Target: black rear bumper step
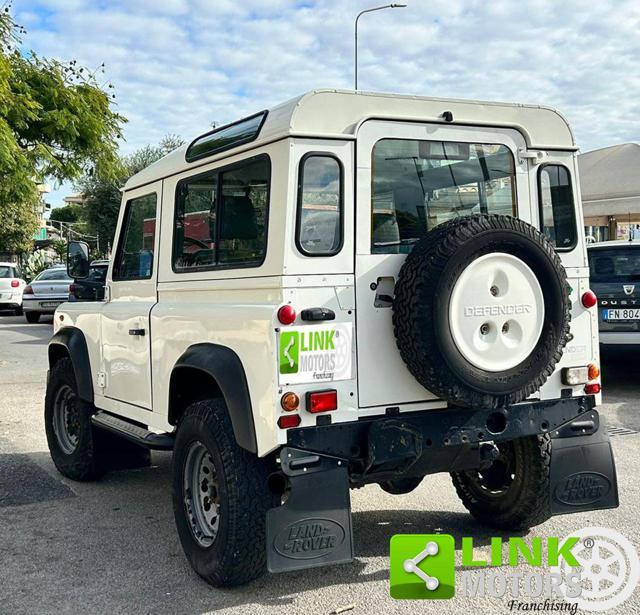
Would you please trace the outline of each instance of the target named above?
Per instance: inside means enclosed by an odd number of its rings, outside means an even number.
[[[131,421],[101,411],[92,416],[92,422],[95,426],[110,432],[153,450],[173,450],[174,438],[172,434],[158,434],[151,432],[140,425]]]

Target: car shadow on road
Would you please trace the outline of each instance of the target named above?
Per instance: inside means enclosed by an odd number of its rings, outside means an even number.
[[[85,597],[91,594],[96,601],[105,590],[101,575],[81,572],[108,570],[111,585],[119,588],[117,597],[109,593],[109,603],[113,612],[124,611],[136,600],[136,584],[142,580],[149,593],[157,602],[147,605],[153,613],[198,612],[254,605],[273,607],[292,606],[301,592],[312,592],[333,586],[347,587],[370,582],[385,582],[388,578],[389,539],[396,533],[446,533],[474,538],[474,547],[488,546],[492,535],[501,535],[478,525],[470,515],[461,512],[421,510],[400,505],[395,509],[357,511],[353,513],[355,560],[350,563],[276,575],[267,574],[244,587],[220,590],[209,586],[191,570],[181,550],[174,525],[171,498],[171,455],[167,453],[154,454],[152,466],[144,469],[110,472],[102,480],[92,483],[76,483],[62,478],[56,471],[47,452],[36,452],[29,455],[30,460],[48,472],[51,478],[74,491],[75,497],[56,499],[43,496],[41,504],[0,508],[0,517],[6,525],[1,537],[14,557],[12,564],[20,571],[53,557],[65,574],[44,568],[37,587],[28,587],[29,578],[22,580],[25,590],[35,592],[50,606],[73,607],[73,599],[62,599],[66,592],[74,593],[78,574],[83,574]],[[55,588],[55,595],[45,596],[46,588]],[[409,496],[402,496],[407,503],[412,503]],[[339,605],[327,605],[327,612]],[[115,568],[109,562],[119,562]],[[456,548],[461,548],[458,537]]]

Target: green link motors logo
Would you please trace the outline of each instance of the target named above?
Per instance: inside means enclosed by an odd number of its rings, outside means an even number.
[[[396,599],[451,599],[454,595],[455,565],[455,541],[451,535],[428,534],[413,535],[407,534],[399,534],[392,537],[390,545],[391,556],[390,587],[391,596]]]
[[[390,594],[394,599],[447,599],[455,597],[505,599],[510,612],[531,611],[563,611],[575,615],[578,607],[586,611],[600,612],[620,605],[632,595],[640,579],[640,559],[634,545],[618,532],[609,528],[587,527],[574,532],[563,539],[556,537],[532,537],[528,540],[518,537],[492,537],[489,543],[476,548],[473,537],[461,537],[461,566],[456,573],[455,539],[447,534],[393,535],[390,544]]]
[[[294,331],[290,332],[284,332],[280,335],[279,352],[279,368],[281,374],[288,374],[297,373],[299,369],[299,364],[300,346],[299,333]]]
[[[279,332],[278,345],[279,384],[297,384],[350,379],[351,375],[352,337],[352,327],[350,323],[337,323],[329,325],[307,326],[288,328]]]

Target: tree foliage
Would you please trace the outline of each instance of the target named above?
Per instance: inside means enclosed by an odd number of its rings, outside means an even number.
[[[74,203],[70,203],[70,204],[52,209],[49,220],[70,223],[76,223],[81,221],[83,210],[81,205]]]
[[[121,171],[118,177],[109,179],[99,176],[88,174],[79,181],[77,187],[83,194],[85,199],[84,213],[86,224],[85,233],[99,237],[100,252],[105,255],[108,245],[112,247],[122,195],[120,190],[129,178],[183,144],[183,140],[179,137],[174,135],[166,135],[158,145],[148,145],[137,150],[130,155],[121,157],[119,167]]]
[[[34,207],[38,200],[37,184],[50,177],[53,181],[76,180],[85,174],[111,181],[122,174],[117,148],[125,118],[113,110],[113,96],[110,85],[104,88],[98,84],[96,72],[90,72],[73,60],[67,63],[39,57],[33,52],[25,53],[20,40],[25,31],[15,24],[6,4],[0,11],[0,221],[0,252],[17,252],[29,249],[37,223]]]

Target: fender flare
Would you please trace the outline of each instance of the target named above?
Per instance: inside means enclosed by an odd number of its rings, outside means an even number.
[[[185,368],[196,369],[209,375],[216,381],[225,400],[236,440],[239,446],[257,455],[257,441],[251,401],[247,380],[242,362],[238,356],[231,348],[213,343],[199,343],[191,346],[184,352],[173,367],[170,382],[170,391],[172,384],[173,376],[178,369]]]
[[[79,397],[85,401],[92,403],[94,402],[93,380],[86,339],[83,332],[78,328],[69,326],[61,328],[50,340],[48,348],[48,352],[49,368],[51,369],[56,360],[56,347],[63,347],[66,351],[71,359],[75,374]]]

